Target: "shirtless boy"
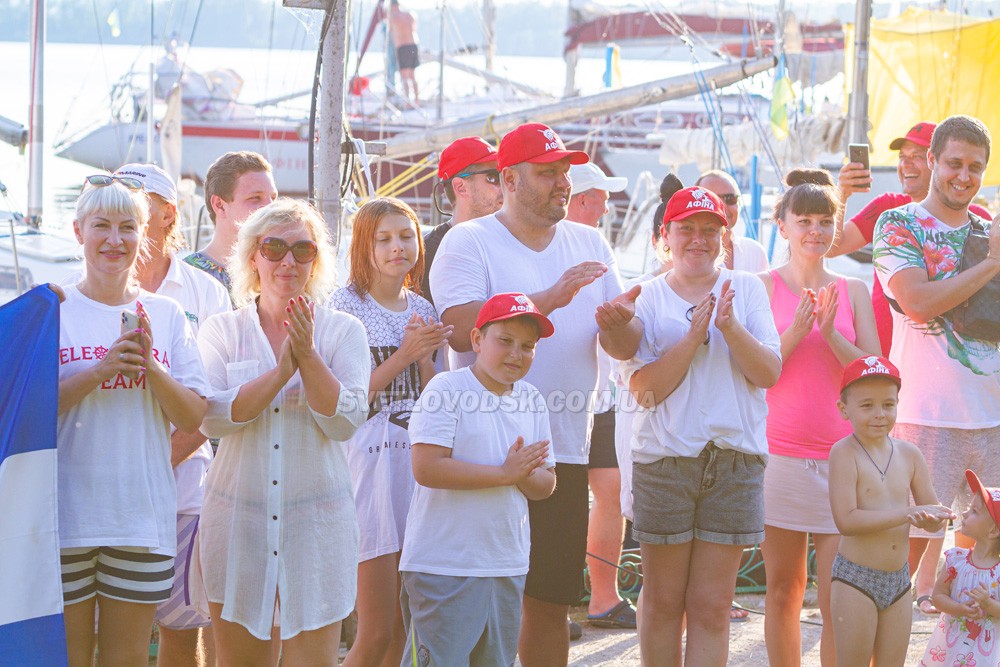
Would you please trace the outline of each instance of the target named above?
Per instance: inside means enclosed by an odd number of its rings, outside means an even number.
[[[837,667],[902,666],[906,659],[912,616],[909,595],[911,584],[907,561],[909,527],[913,525],[925,530],[939,530],[943,522],[955,517],[949,508],[939,505],[925,461],[919,450],[910,443],[889,437],[895,422],[900,378],[898,369],[884,357],[870,356],[855,360],[844,369],[838,406],[842,416],[850,421],[854,432],[834,445],[830,454],[830,501],[834,519],[843,537],[833,567],[831,600]],[[917,506],[908,504],[911,493]]]

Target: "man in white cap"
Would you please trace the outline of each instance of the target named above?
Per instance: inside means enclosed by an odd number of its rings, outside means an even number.
[[[610,563],[619,563],[625,526],[621,510],[621,478],[615,446],[615,414],[611,380],[612,360],[603,350],[598,350],[598,383],[593,410],[594,418],[591,430],[588,469],[588,482],[593,498],[589,515],[587,538],[587,565],[590,578],[589,622],[599,627],[632,629],[636,627],[636,612],[629,602],[620,596],[617,585],[617,570]],[[571,192],[566,220],[597,228],[601,219],[607,212],[610,193],[624,191],[628,181],[626,177],[610,177],[594,162],[570,165]]]
[[[600,220],[608,211],[608,203],[611,193],[623,191],[627,185],[627,177],[610,177],[597,165],[591,161],[584,164],[571,165],[569,173],[571,181],[571,196],[568,206],[566,219],[593,227],[597,227]]]
[[[158,661],[159,666],[213,664],[204,657],[213,645],[209,631],[210,619],[200,614],[190,603],[190,586],[199,584],[187,571],[195,544],[207,470],[212,458],[212,449],[203,434],[174,431],[171,440],[171,456],[177,491],[177,553],[174,582],[170,599],[158,605],[156,616],[160,635]],[[184,244],[177,213],[177,190],[169,176],[156,165],[128,164],[118,169],[114,175],[131,177],[140,181],[150,200],[150,217],[146,237],[148,257],[139,262],[137,279],[144,290],[172,298],[180,304],[194,333],[208,317],[231,309],[229,296],[222,283],[177,258],[176,253]]]

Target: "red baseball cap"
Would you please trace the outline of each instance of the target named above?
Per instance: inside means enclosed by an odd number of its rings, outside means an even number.
[[[444,149],[440,155],[438,170],[438,177],[442,180],[449,180],[473,165],[489,163],[495,163],[497,158],[497,150],[490,144],[480,137],[476,136],[471,136],[457,139]]]
[[[664,225],[670,221],[682,220],[699,213],[709,213],[716,216],[723,226],[727,226],[728,222],[724,204],[716,194],[699,186],[692,186],[680,190],[672,195],[666,205],[663,221]]]
[[[886,358],[876,355],[872,355],[856,359],[846,366],[843,372],[840,390],[842,392],[850,385],[864,378],[877,377],[882,377],[890,379],[900,388],[901,380],[898,369]]]
[[[931,143],[931,138],[936,127],[936,123],[924,122],[920,122],[913,126],[904,137],[895,138],[889,145],[890,150],[899,151],[906,140],[923,147],[929,147]]]
[[[538,123],[530,123],[519,126],[504,136],[500,143],[497,160],[499,170],[524,162],[539,163],[549,163],[568,157],[571,164],[585,164],[591,160],[586,152],[567,150],[562,141],[554,131],[546,125]]]
[[[486,324],[521,316],[529,316],[536,320],[540,329],[540,338],[546,338],[552,336],[554,332],[554,328],[550,320],[538,310],[530,298],[521,293],[499,293],[489,298],[483,305],[480,310],[474,327],[480,329]]]
[[[983,500],[986,508],[995,523],[1000,527],[1000,488],[994,488],[984,487],[976,474],[971,470],[966,469],[965,473],[966,479],[973,493],[979,495]]]

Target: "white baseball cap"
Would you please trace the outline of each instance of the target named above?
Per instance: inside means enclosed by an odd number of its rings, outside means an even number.
[[[591,189],[600,189],[610,192],[619,192],[625,189],[628,181],[627,177],[609,177],[602,169],[592,162],[570,166],[569,174],[572,182],[571,194],[575,195]]]
[[[152,164],[131,163],[123,166],[114,172],[114,176],[126,176],[138,179],[143,185],[144,192],[157,194],[172,205],[177,206],[177,189],[169,175],[161,168]]]

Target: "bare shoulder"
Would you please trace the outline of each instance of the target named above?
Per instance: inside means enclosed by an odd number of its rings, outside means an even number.
[[[845,281],[848,289],[848,294],[854,299],[862,298],[866,300],[870,298],[870,295],[867,284],[859,278],[851,277],[845,277]]]
[[[922,464],[926,464],[923,454],[918,447],[909,441],[898,439],[892,439],[897,455],[909,464],[916,468],[918,463]]]
[[[836,469],[853,458],[855,454],[851,437],[848,436],[838,441],[832,446],[829,456],[829,460],[831,467],[830,475],[833,475]]]

